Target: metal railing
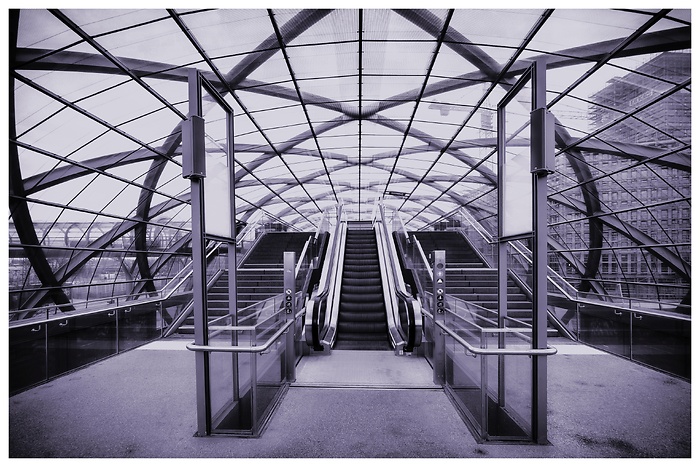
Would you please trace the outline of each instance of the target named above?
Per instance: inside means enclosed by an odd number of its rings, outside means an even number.
[[[374,222],[380,261],[383,274],[383,284],[385,288],[384,298],[389,304],[387,309],[390,332],[395,350],[411,352],[420,345],[422,338],[422,327],[421,302],[408,293],[403,277],[403,273],[394,241],[389,229],[389,223],[386,213],[388,209],[380,198],[374,211],[377,215]],[[393,217],[397,217],[396,211]]]
[[[218,352],[235,353],[263,353],[269,350],[271,346],[277,342],[281,336],[287,332],[290,327],[294,325],[295,321],[291,320],[286,322],[276,331],[261,345],[250,345],[246,346],[238,345],[197,345],[192,342],[186,345],[187,349],[193,351]],[[237,331],[252,332],[256,333],[260,327],[259,325],[240,325],[236,326],[232,325],[216,325],[211,328],[218,334],[227,331]],[[302,317],[305,312],[303,310],[296,312],[295,319]],[[281,310],[276,317],[283,316]],[[260,324],[267,324],[267,320],[265,322]]]
[[[210,327],[206,345],[186,344],[190,351],[208,354],[209,369],[207,414],[212,434],[226,434],[242,436],[258,436],[288,385],[294,378],[294,363],[298,349],[293,345],[298,341],[304,313],[303,308],[289,316],[280,302],[271,299],[266,302],[272,313],[263,313],[265,317],[252,324],[245,325],[234,322],[232,316],[223,317]],[[298,292],[296,300],[301,300],[302,293]]]
[[[668,310],[677,308],[678,304],[664,304],[659,301],[651,301],[579,291],[554,270],[548,267],[548,315],[553,323],[568,336],[578,341],[664,372],[686,379],[690,378],[690,334],[691,316]],[[487,264],[494,264],[495,242],[488,230],[471,216],[468,211],[461,210],[461,219],[466,224],[458,229]],[[520,241],[513,241],[508,244],[508,265],[511,277],[526,288],[531,285],[532,256],[530,250]]]
[[[326,249],[325,257],[318,286],[313,291],[311,297],[306,304],[306,316],[305,320],[306,326],[305,337],[308,346],[316,350],[322,350],[326,347],[330,349],[335,341],[338,315],[337,309],[338,303],[335,296],[340,293],[340,285],[344,258],[343,254],[347,227],[344,217],[344,210],[342,205],[337,205],[336,210],[335,224]]]
[[[22,314],[23,319],[11,320],[9,324],[10,372],[10,392],[15,393],[47,381],[57,376],[160,338],[176,322],[187,315],[186,311],[192,299],[192,268],[190,262],[166,283],[163,288],[155,292],[117,296],[85,302],[74,302],[75,311],[63,312],[58,304],[14,311],[9,315]],[[210,284],[225,268],[228,246],[216,241],[210,241],[205,252],[207,259],[207,279]],[[300,276],[308,271],[312,249],[307,245],[295,268]],[[248,231],[244,229],[239,235],[237,243],[241,242]]]
[[[642,313],[652,313],[658,311],[670,317],[683,315],[679,313],[668,312],[684,306],[675,302],[665,302],[661,300],[652,300],[639,297],[630,297],[592,292],[581,292],[568,281],[550,267],[548,267],[547,277],[548,281],[548,293],[561,293],[570,301],[581,301],[582,303],[595,304],[607,303],[614,307],[625,308],[631,311]],[[492,234],[463,207],[459,212],[460,218],[466,225],[459,228],[477,253],[490,265],[494,268],[497,252],[495,247],[496,241]],[[532,283],[528,279],[532,261],[532,254],[530,250],[521,240],[509,242],[509,267],[513,269],[516,274],[524,279],[523,282],[527,284]],[[595,280],[604,285],[607,281],[603,279]],[[655,283],[654,287],[659,287],[664,285]]]
[[[434,354],[443,360],[433,362],[434,368],[440,368],[443,387],[465,421],[471,427],[478,439],[485,441],[504,441],[527,442],[533,438],[533,418],[532,403],[534,388],[532,379],[534,358],[554,355],[558,351],[551,346],[541,349],[532,348],[531,329],[527,327],[499,327],[492,321],[462,315],[447,309],[442,319],[435,319],[434,315],[424,311],[426,327],[431,329],[432,344],[442,349]]]
[[[141,299],[132,295],[118,296],[90,303],[82,310],[63,312],[57,306],[41,307],[41,314],[35,312],[31,318],[10,322],[9,336],[10,358],[10,391],[14,393],[48,381],[53,378],[163,337],[165,329],[174,322],[191,301],[192,296],[191,267],[185,267],[160,290],[146,295]],[[209,278],[221,269],[217,263],[221,243],[211,242],[206,251]]]

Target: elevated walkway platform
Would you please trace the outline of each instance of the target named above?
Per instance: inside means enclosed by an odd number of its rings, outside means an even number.
[[[432,384],[431,369],[422,357],[395,357],[392,352],[363,352],[359,359],[352,350],[304,357],[297,368],[297,377],[260,438],[195,437],[196,425],[194,354],[184,348],[191,339],[180,337],[158,341],[69,374],[9,398],[9,458],[61,458],[80,457],[103,458],[354,458],[610,458],[635,457],[682,458],[691,456],[691,384],[567,340],[551,340],[559,352],[548,360],[549,418],[549,445],[478,444],[441,389]]]

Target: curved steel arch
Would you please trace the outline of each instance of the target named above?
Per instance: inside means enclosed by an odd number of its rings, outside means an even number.
[[[426,181],[425,177],[422,178],[415,174],[407,172],[403,175],[410,181],[415,182],[419,182],[431,188],[436,189],[432,185],[436,181]],[[440,192],[454,199],[460,206],[465,204],[465,198],[455,193],[449,192]],[[274,193],[271,193],[259,199],[258,204],[267,205],[270,201],[278,196]],[[319,172],[314,172],[301,179],[302,183],[309,183],[318,178]],[[329,172],[353,167],[349,162],[346,166],[330,168]],[[277,192],[282,193],[297,186],[289,184],[282,189]],[[390,172],[390,168],[379,166],[374,166],[371,162],[366,165],[370,165],[378,169]]]
[[[501,69],[499,64],[460,33],[450,28],[446,35],[447,45],[470,62],[489,77],[494,78],[498,77]],[[584,183],[591,178],[590,169],[575,158],[567,154],[567,158],[581,184],[581,188],[587,207],[591,213],[600,209],[595,183]],[[591,247],[594,248],[587,261],[584,279],[595,277],[600,259],[600,248],[602,244],[602,233],[598,221],[589,222],[589,231]],[[429,11],[408,11],[403,13],[404,17],[435,37],[437,33],[438,19]],[[571,138],[565,128],[560,124],[555,126],[555,137],[560,146]],[[513,78],[506,78],[499,84],[503,87],[510,88],[514,83]],[[590,281],[584,280],[581,284],[581,291],[586,291],[590,289]]]
[[[68,261],[55,271],[56,283],[60,286],[91,259],[95,256],[102,253],[106,248],[109,245],[137,227],[140,221],[135,219],[133,220],[126,220],[117,225],[88,245],[89,249],[79,251],[72,256]],[[176,202],[169,200],[152,207],[150,213],[152,219],[170,210],[190,201],[190,194],[188,193],[181,197],[181,202]],[[34,293],[24,304],[24,308],[32,308],[40,305],[48,292],[47,290],[42,290]]]
[[[347,186],[337,191],[340,193],[349,192],[353,191],[357,188],[353,186]],[[436,207],[432,207],[433,210],[437,211],[436,214],[439,217],[446,214],[448,212],[443,211]],[[293,211],[289,207],[275,214],[280,217],[284,215],[288,212]],[[419,196],[416,200],[412,200],[409,202],[416,204],[420,204],[420,199],[433,199],[429,197],[423,197]],[[303,199],[290,199],[290,202],[297,202],[301,204],[305,202]],[[427,217],[423,216],[419,216],[418,218],[426,222],[426,223],[430,221]],[[294,224],[297,220],[293,217],[290,223]]]
[[[63,51],[56,53],[41,49],[18,49],[24,63],[18,67],[25,69],[56,70],[96,72],[115,74],[120,72],[105,57],[84,53]],[[631,46],[621,51],[617,56],[628,56],[638,54],[686,48],[690,45],[690,27],[682,27],[660,33],[646,33],[635,41]],[[548,68],[557,68],[600,59],[620,44],[621,40],[612,40],[548,54]],[[149,76],[169,80],[186,81],[186,70],[157,62],[132,59],[120,59],[123,64],[140,76]],[[425,95],[429,96],[481,83],[486,75],[476,75],[472,73],[453,79],[447,79],[428,85]],[[242,79],[240,89],[299,102],[298,96],[288,88],[278,85],[262,83],[256,80]],[[590,141],[581,146],[582,150],[593,150],[603,153],[612,153],[625,157],[630,156],[639,160],[636,154],[640,151],[648,152],[648,148],[638,146],[633,150],[625,149],[620,151],[620,145],[631,146],[626,143],[618,143],[612,148],[604,143],[598,144]],[[352,118],[357,118],[347,107],[324,97],[309,93],[303,91],[302,98],[309,104],[344,113]],[[412,90],[392,97],[378,104],[375,113],[398,105],[406,99],[412,100],[416,97],[418,90]],[[654,162],[663,165],[667,165],[689,171],[689,159],[681,156],[678,161],[665,159]],[[529,65],[529,61],[517,62],[505,75],[514,76],[520,73]],[[209,79],[215,83],[219,80],[213,73],[207,72]],[[61,180],[60,172],[71,172],[60,167],[54,177]],[[138,154],[132,161],[144,160]],[[461,148],[460,143],[456,141],[452,146]],[[95,159],[95,165],[99,167],[99,163]],[[129,163],[128,159],[121,163]],[[85,163],[91,165],[92,161]]]
[[[670,267],[686,281],[690,282],[690,265],[678,255],[674,253],[666,247],[662,246],[654,239],[635,227],[621,220],[612,212],[605,212],[599,210],[590,215],[587,206],[582,202],[559,194],[550,196],[549,200],[565,206],[586,215],[587,217],[594,216],[600,223],[612,228],[637,244],[639,247],[647,250],[653,255]]]
[[[48,293],[53,301],[65,311],[70,311],[74,309],[56,277],[47,259],[43,249],[30,247],[40,245],[26,198],[19,159],[19,155],[16,144],[10,143],[8,155],[10,211],[20,242],[28,246],[24,248],[25,254],[43,287],[50,287]],[[9,13],[10,44],[10,69],[12,70],[16,62],[16,53],[20,11],[11,9]],[[12,142],[16,139],[16,133],[14,80],[10,72],[9,87],[9,137]]]
[[[141,148],[135,151],[122,152],[106,155],[85,161],[70,161],[70,165],[61,166],[26,178],[24,180],[25,194],[31,194],[36,193],[43,190],[80,177],[98,173],[104,174],[108,169],[155,159],[161,156],[145,148]],[[46,152],[37,148],[31,149],[41,152]],[[30,148],[27,144],[22,146],[26,148]]]
[[[637,47],[638,53],[642,53],[641,50],[646,51],[643,53],[648,53],[649,50],[659,50],[664,47],[664,41],[667,45],[674,43],[668,38],[675,37],[679,40],[687,36],[688,47],[690,46],[689,35],[690,27],[685,28],[680,28],[671,32],[663,31],[659,33],[646,34],[632,44],[633,47]],[[590,60],[598,54],[598,57],[602,57],[615,47],[611,40],[608,47],[588,46],[578,51],[579,55],[574,58],[574,52],[569,53],[572,56],[563,57],[553,56],[554,66],[569,66],[567,64],[572,64],[581,63],[587,60]],[[170,70],[162,74],[162,76],[167,76],[171,79],[182,79],[182,75],[178,73],[182,70]],[[243,68],[254,68],[258,66],[252,56],[249,56],[248,62],[240,66]],[[363,108],[363,116],[357,115],[350,118],[369,118],[370,114],[365,115],[364,113],[371,111]],[[130,66],[126,60],[121,62],[131,70],[135,67]],[[429,93],[437,89],[428,86],[425,91]],[[622,51],[622,53],[616,56],[623,56],[629,50],[633,50],[630,48]],[[377,115],[376,112],[382,107],[378,105],[377,109],[372,109],[373,115]],[[246,79],[244,78],[238,82],[239,87],[245,83]],[[330,105],[340,105],[341,111],[345,108],[346,111],[349,111],[339,103],[335,103]],[[80,176],[75,174],[79,171],[76,166],[75,173],[74,171],[71,176]],[[390,106],[392,102],[386,102],[382,105]],[[149,209],[143,209],[144,214],[148,214]],[[685,163],[685,167],[689,170],[689,164]],[[112,71],[115,69],[113,65],[109,67]],[[487,76],[487,73],[481,72],[482,76]],[[443,87],[441,92],[445,92],[447,88]],[[313,105],[318,105],[318,103],[307,102]],[[641,45],[644,40],[644,46],[647,49],[642,49],[643,45]],[[142,72],[133,72],[140,76]],[[160,156],[156,155],[150,159],[158,158]],[[70,171],[66,171],[64,175],[69,174]],[[588,180],[584,175],[583,181]],[[513,69],[510,69],[509,74],[513,72]],[[57,179],[61,179],[63,178],[59,175]],[[471,77],[476,79],[476,74]],[[657,40],[649,40],[655,37]],[[105,59],[103,63],[109,63]],[[139,202],[139,206],[143,206],[143,204]],[[672,35],[677,33],[677,37]],[[676,44],[673,48],[678,48]],[[482,59],[480,57],[476,57],[476,59]],[[299,101],[300,97],[297,97],[297,101]],[[323,157],[320,153],[318,157]],[[228,84],[224,87],[228,88]],[[455,148],[457,143],[455,142]]]

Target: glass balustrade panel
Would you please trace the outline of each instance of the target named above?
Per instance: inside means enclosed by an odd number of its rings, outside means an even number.
[[[97,361],[117,353],[117,331],[116,310],[112,310],[47,322],[47,376],[52,377]]]
[[[118,327],[119,331],[118,336],[118,346],[119,352],[129,350],[161,337],[161,332],[163,328],[163,323],[160,308],[160,301],[118,309]]]
[[[631,354],[631,344],[630,313],[622,310],[617,310],[613,308],[588,304],[579,304],[578,310],[579,332],[579,341],[617,355],[629,358]]]

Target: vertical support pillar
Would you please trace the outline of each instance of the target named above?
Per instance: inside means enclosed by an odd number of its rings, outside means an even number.
[[[294,321],[297,309],[295,288],[296,284],[295,278],[296,258],[295,252],[284,252],[284,278],[285,322]],[[296,361],[295,354],[295,324],[292,324],[286,334],[285,360],[286,376],[287,382],[292,382],[296,380],[295,371],[295,365]]]
[[[237,246],[236,242],[237,238],[236,221],[235,172],[234,145],[234,117],[231,112],[227,112],[227,143],[226,147],[229,176],[230,222],[230,229],[232,241],[228,241],[228,266],[229,313],[232,325],[238,325],[237,302]],[[231,356],[232,374],[232,397],[234,401],[240,400],[240,378],[239,365],[240,353],[233,353]],[[231,332],[231,345],[235,346],[239,344],[238,339],[238,334],[235,332]]]
[[[499,326],[504,327],[507,317],[507,251],[509,241],[529,237],[533,239],[533,291],[532,332],[531,349],[546,349],[547,342],[547,175],[553,172],[554,146],[554,118],[546,109],[546,61],[538,58],[512,87],[498,105],[498,139],[499,247]],[[527,218],[514,215],[512,224],[505,216],[505,197],[525,180],[520,174],[523,168],[522,162],[506,159],[506,107],[525,87],[527,82],[531,82],[530,147],[530,179],[532,194],[531,207],[532,213],[531,224]],[[532,357],[532,375],[531,424],[533,441],[542,444],[547,443],[547,356],[541,355]],[[499,404],[505,404],[505,360],[499,357]],[[526,209],[530,206],[520,204],[517,209]],[[514,172],[506,174],[509,169],[513,166]],[[499,339],[499,347],[506,343]]]
[[[434,339],[433,359],[434,369],[434,382],[441,385],[445,385],[445,339],[443,330],[436,325],[440,320],[444,325],[445,319],[445,305],[444,301],[446,281],[446,275],[445,250],[435,250],[433,253],[433,303],[434,329],[433,333]]]
[[[531,116],[531,148],[533,187],[533,224],[534,231],[533,254],[533,320],[532,349],[543,349],[547,348],[547,183],[547,175],[553,171],[554,148],[554,117],[546,109],[546,61],[536,60],[533,67],[533,110]],[[547,443],[547,355],[533,356],[533,388],[532,419],[534,440],[541,445]]]
[[[506,154],[505,151],[505,133],[506,129],[505,124],[505,106],[499,106],[497,112],[497,136],[498,158],[498,182],[499,186],[498,195],[498,229],[499,237],[497,245],[497,286],[498,296],[497,300],[498,306],[498,327],[501,328],[505,327],[507,312],[507,282],[508,278],[507,273],[508,266],[507,253],[508,249],[507,242],[500,239],[504,230],[504,217],[503,213],[505,212],[503,191],[505,184],[505,176],[504,171]],[[498,385],[497,389],[498,401],[500,407],[505,407],[505,360],[504,356],[498,356]],[[504,333],[500,333],[498,337],[499,348],[503,348],[505,343],[505,338]]]
[[[230,302],[229,313],[236,315],[234,323],[238,324],[237,317],[237,257],[236,241],[237,237],[236,222],[236,195],[234,145],[235,145],[234,126],[234,117],[232,113],[227,112],[227,160],[229,173],[230,219],[230,230],[233,241],[228,244],[229,295]]]
[[[205,241],[204,232],[204,181],[205,175],[204,122],[201,116],[201,86],[198,70],[191,69],[188,76],[188,86],[189,108],[188,120],[183,123],[183,177],[189,179],[191,184],[193,288],[194,339],[196,345],[208,345],[207,314]],[[208,436],[211,432],[209,389],[209,354],[205,352],[195,352],[197,415],[197,432],[199,436]]]

